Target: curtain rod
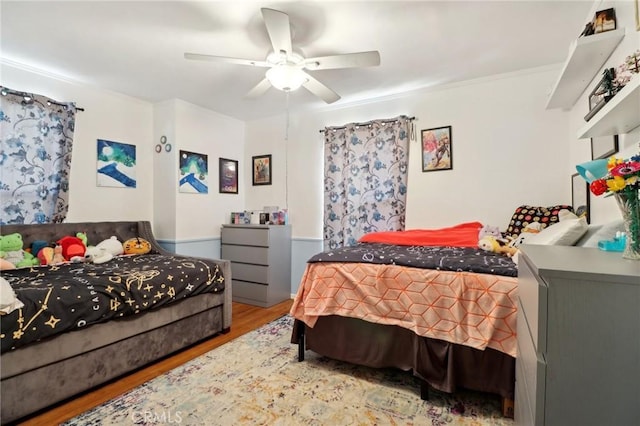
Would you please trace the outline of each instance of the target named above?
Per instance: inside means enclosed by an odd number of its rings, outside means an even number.
[[[368,122],[358,123],[349,123],[356,126],[365,126],[369,125],[374,122],[378,121],[384,123],[391,123],[399,120],[396,118],[392,119],[382,120],[373,120]],[[403,118],[409,120],[407,121],[411,121],[415,120],[415,116],[411,117],[405,116],[406,115],[402,115],[398,118]],[[346,129],[346,126],[343,126],[339,127],[330,127],[329,130],[335,130],[333,131]],[[327,129],[320,129],[319,131],[320,133],[324,133]]]
[[[27,101],[32,101],[35,95],[24,92],[18,91],[4,87],[1,87],[1,95],[5,96],[9,94],[21,96]],[[50,104],[54,104],[59,106],[68,107],[69,103],[63,103],[50,99],[46,100]],[[84,109],[79,107],[74,107],[78,111],[84,111]]]

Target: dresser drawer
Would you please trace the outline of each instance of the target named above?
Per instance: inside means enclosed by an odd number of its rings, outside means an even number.
[[[522,364],[517,362],[516,363],[516,374],[515,393],[514,416],[515,423],[518,425],[534,425],[534,418],[532,412],[528,387],[522,369]]]
[[[525,318],[528,329],[533,340],[534,348],[541,353],[546,353],[547,335],[547,297],[548,289],[544,282],[540,283],[527,261],[526,257],[522,256],[519,261],[518,270],[518,297],[521,304],[519,312],[524,315],[518,317],[518,328],[519,330]]]
[[[225,244],[256,246],[267,247],[269,246],[269,228],[241,227],[223,227],[221,231],[221,241]]]
[[[522,306],[519,302],[518,306],[517,329],[518,355],[516,362],[516,383],[523,382],[526,387],[526,393],[529,406],[532,414],[536,420],[536,424],[542,424],[539,420],[544,418],[544,409],[546,367],[546,363],[542,355],[536,351],[533,340],[522,314]]]
[[[251,281],[251,282],[267,284],[269,283],[269,267],[267,266],[248,264],[232,262],[231,264],[232,274],[232,278],[244,281]]]
[[[258,284],[244,281],[240,280],[232,279],[232,297],[240,299],[249,299],[254,301],[263,302],[267,302],[268,292],[268,286],[263,284]]]
[[[269,265],[269,255],[268,257],[269,250],[265,247],[243,246],[232,245],[226,244],[221,244],[221,258],[229,260],[233,262],[237,262],[262,265]]]

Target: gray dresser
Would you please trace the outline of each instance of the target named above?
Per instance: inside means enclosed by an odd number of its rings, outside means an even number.
[[[515,420],[518,425],[617,425],[640,425],[640,261],[624,260],[620,253],[604,252],[594,248],[523,245],[519,262],[518,285],[519,299],[517,323],[518,356],[516,362]]]
[[[223,225],[221,232],[221,258],[231,260],[232,280],[232,296],[234,301],[265,307],[269,307],[284,300],[291,298],[291,227],[287,225]]]

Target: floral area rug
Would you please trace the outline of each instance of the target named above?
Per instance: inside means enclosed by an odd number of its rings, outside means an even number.
[[[287,315],[219,347],[65,423],[71,425],[179,424],[186,425],[438,425],[513,425],[513,421],[502,417],[499,397],[480,393],[464,391],[451,395],[430,389],[430,401],[421,401],[418,381],[408,372],[392,369],[374,369],[332,360],[307,351],[303,362],[297,362],[297,346],[290,343],[293,319]]]

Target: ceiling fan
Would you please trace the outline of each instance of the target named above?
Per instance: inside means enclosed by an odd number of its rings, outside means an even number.
[[[380,56],[378,51],[370,51],[335,55],[311,58],[305,58],[300,54],[293,51],[289,16],[283,12],[262,7],[261,12],[273,49],[264,61],[190,53],[184,53],[185,59],[221,62],[269,68],[266,72],[264,79],[255,86],[247,93],[246,97],[255,98],[262,95],[272,86],[283,91],[293,91],[302,86],[327,103],[332,103],[340,99],[339,95],[305,71],[376,66],[380,64]]]

